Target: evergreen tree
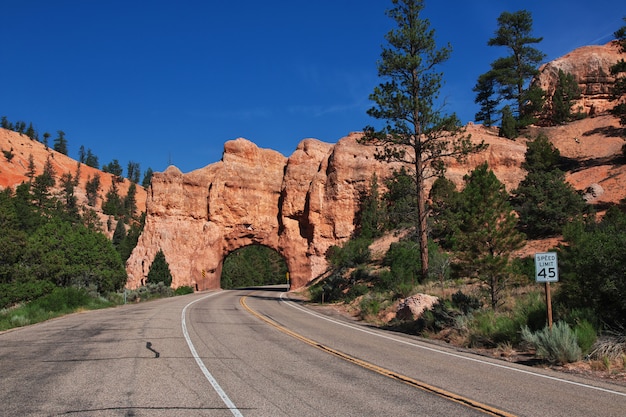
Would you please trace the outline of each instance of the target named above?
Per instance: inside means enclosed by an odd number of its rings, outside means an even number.
[[[559,254],[560,276],[559,290],[555,298],[556,304],[564,307],[567,311],[587,309],[597,315],[598,320],[610,329],[624,329],[626,325],[626,252],[626,214],[612,206],[600,222],[574,222],[567,225],[564,231],[565,245],[561,246]]]
[[[43,172],[35,178],[32,188],[33,198],[36,202],[39,208],[49,208],[51,204],[51,190],[54,186],[56,182],[54,169],[50,158],[48,157],[44,166]]]
[[[611,74],[617,78],[611,93],[612,97],[612,100],[620,100],[626,93],[626,61],[622,58],[610,68]],[[626,25],[624,25],[614,33],[616,39],[615,42],[619,45],[620,51],[622,54],[626,53]],[[626,125],[626,102],[620,101],[611,111],[614,115],[620,118],[621,125]],[[626,22],[626,16],[622,19]]]
[[[79,159],[78,159],[80,163],[85,163],[86,161],[86,153],[84,145],[81,145],[79,149]]]
[[[509,56],[499,58],[491,64],[491,70],[487,73],[480,76],[475,91],[481,92],[485,90],[479,86],[485,78],[492,78],[497,84],[497,93],[500,100],[512,105],[511,109],[513,116],[519,123],[519,127],[524,127],[534,121],[534,112],[543,106],[543,91],[536,87],[527,88],[527,84],[538,72],[537,67],[546,55],[530,45],[541,42],[542,38],[532,37],[532,17],[529,11],[523,10],[514,13],[504,12],[498,17],[498,27],[493,38],[488,41],[488,46],[501,46],[507,48],[510,52]],[[477,101],[481,106],[481,112],[487,112],[484,102]]]
[[[32,140],[37,140],[37,134],[31,122],[29,125],[27,129],[26,130],[26,135]]]
[[[431,210],[432,214],[431,221],[432,237],[443,249],[453,249],[455,240],[455,233],[458,227],[458,214],[461,201],[460,193],[456,189],[456,185],[451,181],[443,177],[436,179],[431,188],[430,192]]]
[[[91,149],[88,149],[86,155],[85,161],[85,165],[98,169],[99,169],[99,164],[98,157],[92,153]]]
[[[86,184],[85,189],[88,205],[95,207],[97,203],[98,192],[100,187],[100,177],[97,173],[93,178],[88,178]]]
[[[510,107],[507,105],[502,108],[501,115],[501,127],[499,132],[499,136],[508,138],[509,139],[513,139],[518,136],[517,127],[517,123],[513,114]]]
[[[462,276],[477,277],[485,284],[488,289],[491,307],[495,310],[500,305],[502,294],[511,275],[509,259],[511,252],[523,246],[524,236],[516,230],[517,219],[509,201],[509,197],[504,186],[489,168],[485,162],[465,177],[466,186],[461,193],[459,213],[458,231],[455,248],[458,255],[458,262],[454,265]]]
[[[43,144],[45,145],[45,149],[47,150],[49,146],[49,139],[51,135],[47,132],[44,132],[43,137]]]
[[[33,183],[32,182],[35,176],[36,172],[35,164],[34,162],[34,158],[32,154],[29,154],[28,162],[28,166],[27,170],[26,175],[29,179],[29,182]]]
[[[60,183],[63,191],[63,209],[64,213],[68,216],[68,220],[73,222],[77,222],[80,217],[78,209],[77,198],[74,193],[75,187],[73,177],[70,173],[63,173],[60,179]]]
[[[145,171],[144,176],[142,182],[142,186],[143,188],[147,188],[150,186],[153,173],[153,171],[150,167]]]
[[[384,217],[379,194],[378,181],[376,174],[374,173],[371,178],[369,192],[365,192],[361,199],[361,206],[359,215],[360,219],[359,224],[359,236],[366,238],[374,238],[378,237],[382,234],[384,227]]]
[[[171,286],[172,280],[172,276],[167,262],[164,254],[162,250],[159,250],[156,254],[149,271],[147,277],[147,282],[150,283],[157,284],[160,282],[167,286]]]
[[[123,202],[119,194],[119,190],[115,181],[112,181],[111,186],[109,190],[106,194],[104,201],[102,204],[102,212],[107,215],[118,216],[123,214]]]
[[[136,198],[136,185],[133,181],[129,187],[126,197],[124,199],[123,203],[124,211],[123,209],[124,215],[130,219],[134,217],[137,209]]]
[[[519,228],[531,239],[560,235],[564,226],[568,223],[588,213],[589,208],[583,198],[565,180],[565,174],[559,168],[560,153],[550,142],[546,135],[539,135],[536,139],[528,143],[525,161],[522,165],[528,172],[525,178],[513,192],[511,200],[519,215]]]
[[[425,181],[430,177],[442,175],[445,170],[444,157],[461,159],[469,153],[478,151],[484,148],[483,144],[477,146],[472,144],[468,136],[461,135],[453,136],[463,131],[457,116],[442,115],[436,104],[443,76],[436,69],[450,57],[451,47],[438,48],[429,21],[420,17],[425,3],[419,0],[393,0],[393,8],[387,11],[387,15],[394,20],[397,26],[386,35],[387,44],[383,48],[378,66],[378,75],[384,80],[369,97],[376,105],[366,112],[373,118],[386,121],[384,129],[377,131],[372,127],[366,127],[362,142],[378,146],[382,149],[377,158],[390,162],[402,162],[412,167],[414,182],[413,194],[417,201],[415,221],[420,250],[422,274],[425,279],[428,275],[428,237],[426,201],[424,187]]]
[[[572,118],[572,114],[571,110],[573,101],[579,98],[581,94],[578,84],[571,73],[566,73],[559,69],[558,75],[558,79],[552,99],[552,103],[551,120],[553,124],[562,124],[571,120]]]
[[[488,72],[480,76],[476,85],[473,89],[477,94],[474,102],[480,106],[480,110],[476,114],[474,119],[478,122],[483,122],[484,125],[488,127],[493,125],[496,121],[497,107],[499,103],[498,99],[494,97],[496,94],[497,83],[493,72]]]
[[[384,209],[386,214],[385,229],[394,229],[410,227],[415,224],[416,220],[415,214],[417,209],[417,202],[414,190],[414,182],[411,176],[403,166],[400,170],[394,172],[392,176],[384,182],[388,191],[384,195],[384,200],[385,204]]]
[[[127,167],[127,178],[132,182],[136,184],[139,183],[139,179],[141,175],[140,168],[140,164],[136,162],[130,161],[129,160]]]
[[[6,116],[2,116],[1,119],[0,123],[0,127],[1,127],[8,130],[13,130],[13,128],[11,124]]]
[[[123,179],[123,170],[117,159],[113,159],[110,163],[105,165],[102,167],[102,171],[106,173],[109,173],[115,176],[117,181],[121,182]]]
[[[55,137],[53,149],[58,152],[65,155],[68,155],[68,147],[67,140],[65,137],[65,132],[61,130],[57,131],[58,135],[56,139]]]
[[[118,219],[112,238],[112,243],[115,248],[118,249],[118,253],[119,252],[119,248],[122,243],[126,237],[126,228],[124,222],[120,219],[119,221]]]

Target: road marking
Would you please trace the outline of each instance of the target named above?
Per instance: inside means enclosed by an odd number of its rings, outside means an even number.
[[[466,406],[492,416],[509,417],[516,417],[514,415],[467,398],[411,378],[349,355],[317,342],[287,328],[253,310],[247,305],[246,300],[247,296],[240,297],[240,303],[249,313],[286,334],[311,346],[349,362],[419,389],[439,396],[443,398]]]
[[[466,356],[429,347],[406,340],[379,333],[354,325],[333,319],[329,317],[302,307],[291,301],[284,298],[285,293],[281,293],[280,299],[287,305],[291,307],[324,320],[378,337],[394,341],[398,343],[409,345],[421,349],[461,359],[521,373],[568,384],[599,391],[626,397],[626,393],[577,382],[542,374],[527,370],[521,369]]]
[[[219,293],[215,292],[203,297],[195,300],[186,305],[182,310],[181,319],[183,334],[193,357],[208,381],[227,407],[235,417],[244,417],[238,409],[218,383],[206,367],[200,358],[191,340],[187,330],[186,319],[186,309],[198,301],[202,301]]]

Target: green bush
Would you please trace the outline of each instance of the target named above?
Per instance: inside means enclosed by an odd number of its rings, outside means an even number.
[[[369,262],[371,258],[371,253],[369,249],[372,239],[366,238],[358,238],[347,241],[342,247],[332,246],[327,252],[326,257],[332,266],[338,269],[351,268]]]
[[[577,324],[573,329],[579,346],[581,350],[582,355],[586,355],[590,353],[597,339],[597,333],[595,327],[588,321],[584,320]]]
[[[526,326],[522,328],[522,339],[536,348],[536,355],[553,363],[561,364],[575,362],[581,359],[582,353],[575,333],[566,322],[560,321],[553,325],[551,329],[547,326],[537,332],[533,332]]]
[[[516,344],[519,340],[520,323],[518,321],[506,314],[497,313],[492,310],[483,310],[474,314],[468,325],[470,332],[470,342],[472,346],[476,346],[495,347],[502,343],[509,343]]]
[[[183,286],[176,288],[174,291],[175,295],[183,295],[190,294],[194,293],[194,289],[190,286]]]

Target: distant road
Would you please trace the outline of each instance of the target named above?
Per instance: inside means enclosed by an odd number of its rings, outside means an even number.
[[[405,335],[386,332],[340,318],[320,314],[289,298],[280,288],[237,290],[201,293],[104,310],[81,313],[0,334],[0,416],[430,416],[607,416],[624,417],[626,413],[626,387],[498,361],[439,346]]]

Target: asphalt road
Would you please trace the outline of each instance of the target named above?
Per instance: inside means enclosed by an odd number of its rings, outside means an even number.
[[[478,416],[491,415],[514,416],[626,416],[626,387],[498,361],[443,347],[404,335],[380,331],[342,318],[325,315],[305,307],[277,288],[195,294],[105,310],[81,313],[0,334],[0,416]]]

